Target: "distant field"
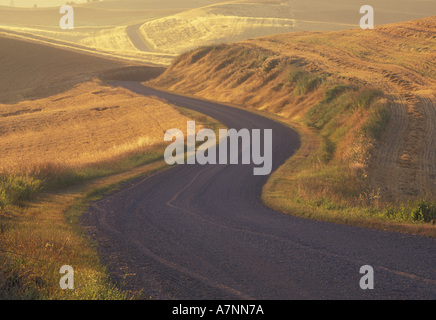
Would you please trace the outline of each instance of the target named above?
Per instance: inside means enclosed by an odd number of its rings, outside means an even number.
[[[294,31],[295,23],[292,7],[278,3],[258,3],[228,3],[210,6],[181,13],[163,18],[150,21],[143,24],[140,29],[142,35],[154,50],[170,53],[181,53],[196,48],[200,45],[204,45],[228,42],[273,34]]]
[[[321,31],[344,30],[358,27],[360,18],[359,8],[362,4],[357,0],[336,0],[327,2],[318,0],[297,0],[291,1],[269,0],[247,0],[231,1],[197,0],[182,1],[168,0],[159,1],[117,0],[75,4],[75,30],[60,30],[59,25],[59,3],[53,3],[53,7],[28,8],[0,6],[0,28],[32,38],[43,37],[44,41],[68,46],[75,49],[87,48],[98,54],[109,55],[142,63],[150,63],[167,66],[179,54],[206,45],[232,42],[274,34],[298,31]],[[376,14],[376,25],[422,18],[436,11],[432,0],[419,0],[415,1],[399,0],[394,2],[390,0],[381,0],[373,4]],[[20,2],[23,7],[26,2]]]

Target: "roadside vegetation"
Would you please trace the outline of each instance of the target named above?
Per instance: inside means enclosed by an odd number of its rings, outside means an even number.
[[[396,202],[396,203],[384,201],[379,192],[367,180],[367,170],[371,157],[371,152],[382,136],[389,122],[390,116],[388,107],[389,101],[385,99],[382,91],[368,88],[353,89],[349,86],[333,85],[326,90],[324,99],[309,109],[302,119],[303,127],[295,127],[307,139],[312,139],[311,144],[318,146],[310,152],[304,147],[291,159],[275,173],[265,187],[263,200],[272,207],[283,212],[330,221],[354,224],[362,226],[376,227],[434,235],[434,230],[428,223],[434,224],[436,216],[436,202],[430,197],[425,197]]]
[[[58,176],[53,171],[49,176],[58,178],[59,183],[30,176],[8,176],[2,173],[0,189],[2,195],[13,193],[16,197],[7,197],[7,201],[3,201],[0,211],[0,297],[6,299],[114,299],[135,299],[143,293],[122,291],[122,283],[118,286],[111,282],[107,269],[100,261],[94,244],[80,225],[80,217],[92,201],[97,200],[106,193],[116,190],[120,184],[138,176],[146,176],[166,167],[160,156],[155,159],[143,157],[143,161],[131,161],[131,156],[119,162],[120,167],[107,169],[105,173],[96,171],[93,175],[84,176],[81,170],[74,171],[81,179],[69,179],[67,184],[62,174]],[[58,284],[62,275],[58,272],[63,265],[71,265],[74,269],[74,290],[61,290]],[[93,171],[92,167],[87,169],[88,173]]]

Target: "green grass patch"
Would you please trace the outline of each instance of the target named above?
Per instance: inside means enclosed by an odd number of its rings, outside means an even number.
[[[365,136],[371,139],[379,140],[381,137],[390,119],[390,114],[386,106],[382,104],[377,104],[371,109],[370,116],[362,126],[361,132]]]
[[[381,214],[384,217],[390,220],[405,222],[426,222],[424,223],[434,222],[436,219],[436,202],[431,199],[423,198],[425,199],[419,199],[411,202],[401,203],[397,205],[391,205],[384,209]]]
[[[20,205],[27,201],[31,200],[42,188],[43,182],[40,180],[31,176],[23,175],[15,175],[0,174],[0,209],[3,209],[8,206],[13,205]]]
[[[358,93],[357,98],[357,105],[361,108],[365,109],[369,109],[372,103],[377,99],[384,96],[384,92],[378,89],[368,88],[364,88]]]
[[[309,93],[316,89],[322,84],[325,79],[325,77],[310,73],[300,69],[295,69],[297,70],[292,71],[289,78],[289,81],[291,85],[295,86],[295,91],[297,95],[301,95]]]
[[[334,85],[325,92],[325,97],[323,101],[324,103],[328,103],[332,101],[345,92],[348,91],[352,89],[350,85],[342,84],[336,84],[338,85]]]

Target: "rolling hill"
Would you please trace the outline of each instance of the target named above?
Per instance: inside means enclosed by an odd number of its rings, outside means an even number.
[[[184,54],[159,78],[150,83],[156,86],[179,92],[246,106],[278,115],[287,122],[293,125],[299,124],[315,133],[324,154],[315,158],[325,160],[325,171],[337,166],[336,178],[349,171],[351,176],[361,176],[365,184],[365,189],[350,186],[343,190],[331,191],[336,188],[330,179],[321,185],[317,175],[303,177],[303,172],[293,173],[290,167],[276,176],[271,183],[275,199],[282,197],[284,208],[292,184],[301,183],[299,197],[323,199],[325,195],[348,193],[349,202],[357,204],[363,201],[379,204],[380,200],[395,201],[436,195],[436,137],[435,133],[436,113],[436,39],[434,33],[436,26],[436,16],[407,22],[380,26],[371,31],[358,29],[329,32],[300,32],[283,34],[243,41],[236,44],[216,45]],[[323,165],[319,167],[315,160],[309,170],[322,172]],[[318,148],[315,143],[305,156],[309,157]],[[343,203],[344,196],[337,196],[337,203]]]

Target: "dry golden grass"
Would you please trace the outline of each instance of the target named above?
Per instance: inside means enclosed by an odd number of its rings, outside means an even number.
[[[25,101],[10,105],[0,105],[0,124],[1,130],[0,149],[4,152],[0,153],[0,163],[3,171],[12,172],[28,171],[49,163],[55,166],[79,167],[97,163],[139,150],[146,150],[162,142],[165,131],[172,128],[186,128],[186,122],[190,119],[182,115],[171,106],[159,100],[140,96],[124,89],[102,86],[94,82],[89,82],[79,85],[65,93],[34,101]]]

